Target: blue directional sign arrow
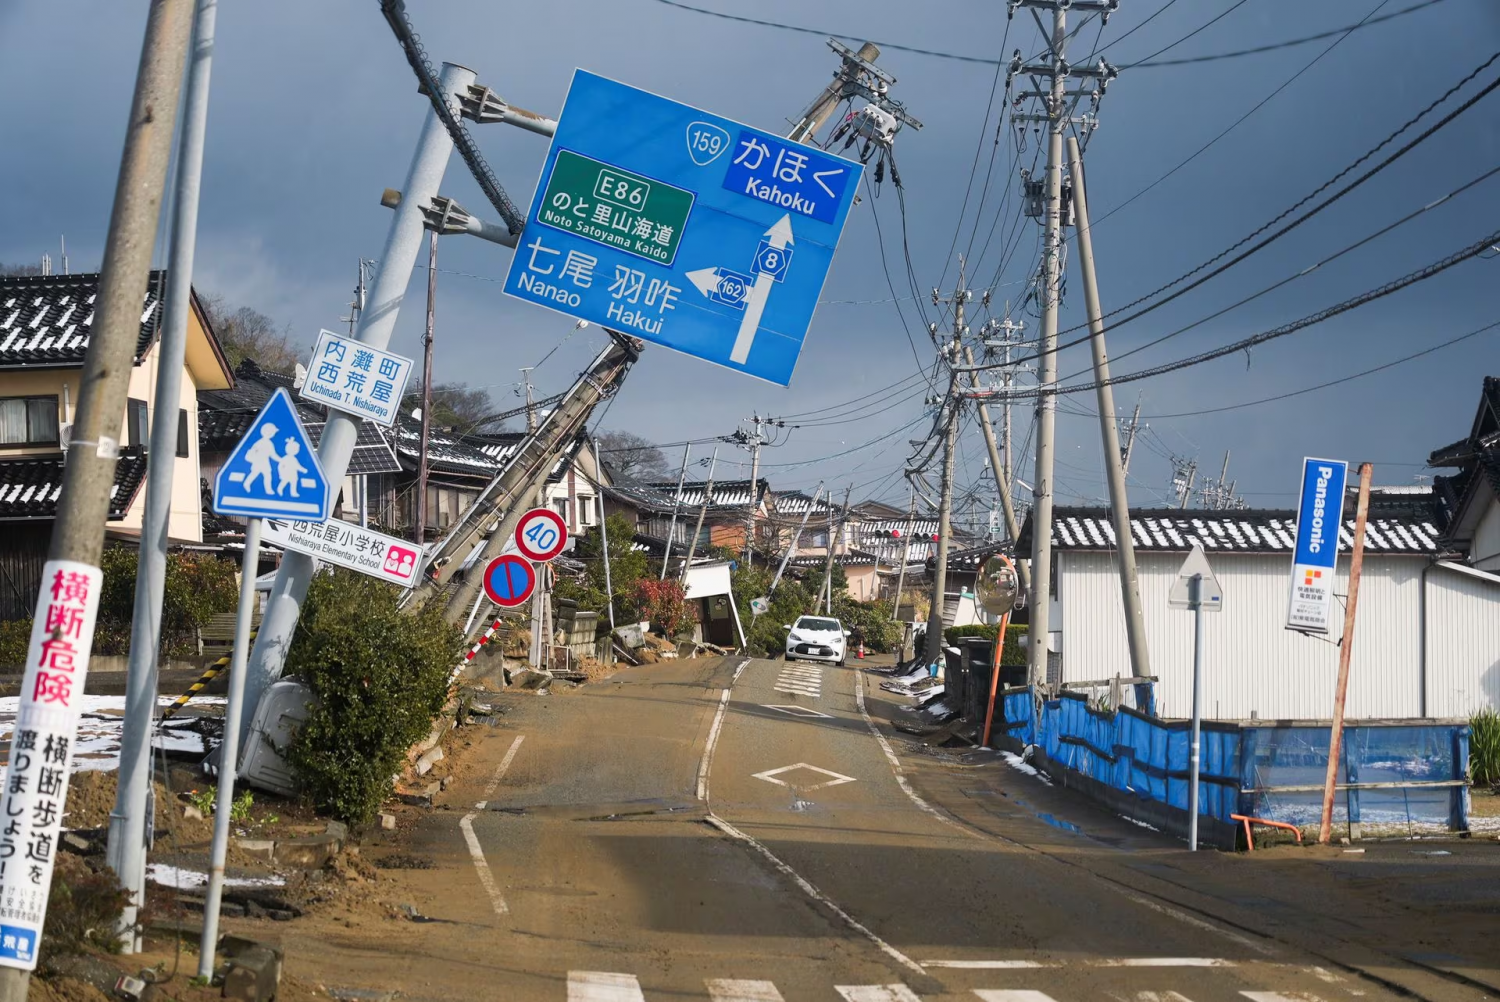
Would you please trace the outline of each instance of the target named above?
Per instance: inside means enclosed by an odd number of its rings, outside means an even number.
[[[863,171],[855,162],[581,70],[576,71],[504,289],[512,296],[783,385],[789,384]]]
[[[330,510],[328,483],[311,442],[285,388],[277,388],[216,476],[213,497],[213,510],[218,514],[251,517],[294,517],[309,521],[326,521]]]

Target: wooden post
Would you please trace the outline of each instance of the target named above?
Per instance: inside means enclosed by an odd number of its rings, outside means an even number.
[[[1323,792],[1319,844],[1330,843],[1333,805],[1341,755],[1343,723],[1355,627],[1359,584],[1361,575],[1369,497],[1373,467],[1369,462],[1360,465],[1360,479],[1344,626],[1340,644],[1339,670],[1330,740],[1328,765]]]
[[[1001,672],[1004,647],[1011,614],[1006,612],[1000,623],[994,650],[988,707],[981,744],[984,748],[989,746],[998,687],[998,679]]]

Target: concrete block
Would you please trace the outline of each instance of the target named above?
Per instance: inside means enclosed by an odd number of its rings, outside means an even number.
[[[327,834],[335,836],[342,841],[347,840],[349,834],[347,824],[337,821],[328,821],[325,830]]]
[[[437,782],[431,782],[424,787],[412,790],[397,793],[397,798],[402,802],[411,806],[432,807],[434,795],[441,793],[441,784]]]
[[[264,859],[268,862],[275,862],[276,841],[268,839],[246,839],[240,838],[232,840],[236,846],[247,853]]]
[[[445,756],[443,749],[439,746],[435,746],[421,754],[416,761],[415,766],[417,774],[424,776],[428,774],[436,763],[443,760]]]
[[[381,812],[378,816],[380,828],[384,830],[394,830],[396,827],[396,817],[392,814]]]
[[[339,852],[344,841],[335,835],[326,833],[300,838],[279,840],[274,843],[273,860],[276,864],[304,869],[318,869]]]
[[[246,950],[231,958],[223,987],[223,997],[238,1002],[271,1002],[275,999],[279,986],[281,963],[276,953],[266,947],[257,945]]]

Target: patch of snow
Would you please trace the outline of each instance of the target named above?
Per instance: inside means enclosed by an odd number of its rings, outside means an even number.
[[[208,875],[198,871],[157,863],[147,865],[147,876],[149,880],[161,885],[181,890],[207,888],[209,880]],[[237,887],[276,887],[285,886],[285,878],[277,875],[258,878],[240,878],[226,877],[224,886]]]
[[[1033,777],[1048,785],[1052,785],[1052,781],[1034,766],[1020,756],[1008,751],[1001,751],[1000,754],[1003,760],[1012,768],[1022,773]]]
[[[1154,832],[1160,832],[1160,829],[1150,824],[1140,820],[1126,816],[1120,815],[1122,819],[1140,827],[1147,829]]]

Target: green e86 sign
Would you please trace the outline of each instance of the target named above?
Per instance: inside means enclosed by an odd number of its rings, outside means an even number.
[[[612,166],[567,150],[560,150],[545,188],[544,198],[538,213],[538,221],[664,265],[672,265],[695,198],[692,192]]]

